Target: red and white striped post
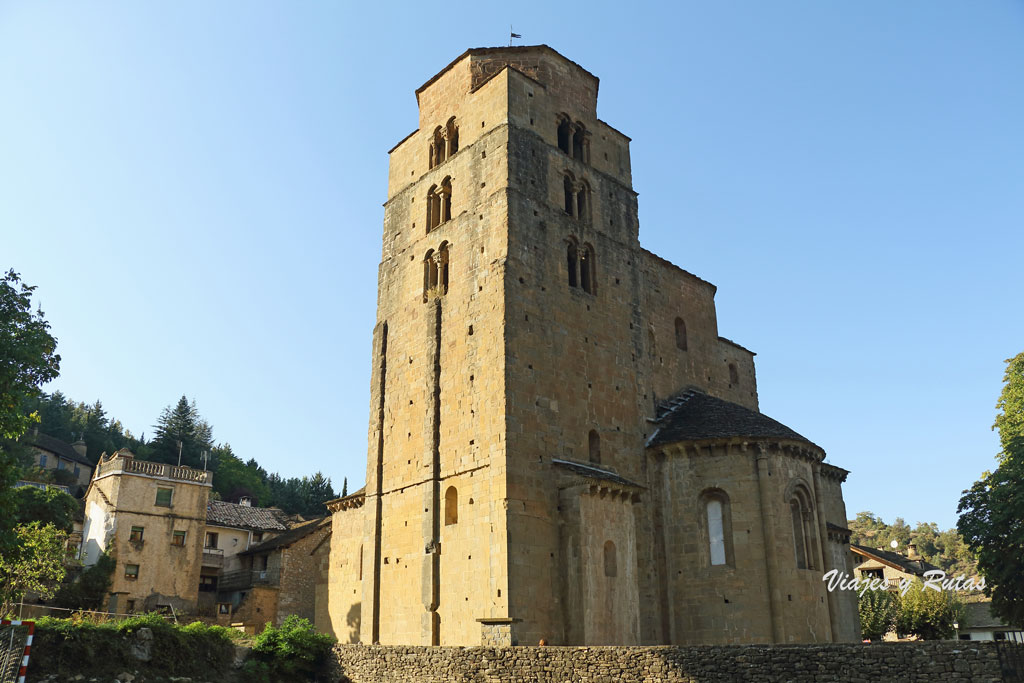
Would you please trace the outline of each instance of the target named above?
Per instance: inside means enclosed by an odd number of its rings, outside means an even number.
[[[18,674],[17,683],[25,683],[28,663],[34,632],[34,621],[8,620],[0,620],[0,626],[24,626],[28,628],[28,633],[20,667]]]

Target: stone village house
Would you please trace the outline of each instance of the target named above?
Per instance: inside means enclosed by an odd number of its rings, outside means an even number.
[[[313,618],[313,591],[312,546],[327,533],[326,521],[298,522],[276,509],[254,507],[245,499],[240,504],[209,499],[213,473],[194,469],[136,460],[130,452],[124,449],[102,458],[86,493],[82,561],[91,566],[105,549],[117,559],[107,610],[118,614],[167,609],[176,613],[216,616],[221,623],[239,625],[253,632],[268,622],[280,623],[291,613]],[[253,557],[262,559],[264,571],[253,571]],[[291,550],[300,544],[305,555]]]
[[[826,463],[822,447],[759,411],[753,352],[718,334],[713,285],[641,247],[627,136],[597,117],[598,77],[546,46],[469,49],[418,89],[419,127],[391,149],[373,341],[366,488],[330,503],[331,535],[321,548],[316,623],[345,642],[430,645],[609,644],[821,643],[859,640],[856,598],[851,592],[827,592],[821,578],[830,568],[853,574],[842,486],[848,471]]]

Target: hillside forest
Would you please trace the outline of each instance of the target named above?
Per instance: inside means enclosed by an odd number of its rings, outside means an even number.
[[[202,417],[195,402],[183,396],[175,403],[166,407],[156,418],[152,437],[147,439],[145,433],[135,437],[120,421],[107,415],[100,401],[90,404],[72,400],[58,391],[50,394],[43,393],[32,399],[27,411],[39,415],[38,431],[70,443],[80,439],[86,443],[88,459],[95,465],[102,453],[110,454],[122,448],[130,450],[138,459],[170,464],[180,464],[214,472],[212,497],[234,502],[244,496],[251,498],[254,505],[279,508],[288,513],[308,517],[325,515],[324,502],[348,493],[346,480],[340,493],[334,490],[330,479],[318,471],[308,476],[285,478],[276,473],[268,473],[253,457],[246,460],[235,454],[228,442],[215,442],[212,425]]]

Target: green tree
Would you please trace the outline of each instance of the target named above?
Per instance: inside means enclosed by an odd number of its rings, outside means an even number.
[[[94,565],[83,568],[74,581],[62,585],[54,597],[55,606],[73,610],[101,610],[107,598],[112,582],[113,572],[116,566],[116,562],[110,555],[103,553],[99,557]]]
[[[55,378],[59,372],[60,356],[56,354],[56,340],[49,332],[49,326],[40,309],[33,313],[31,309],[31,296],[35,288],[24,284],[12,269],[0,279],[0,553],[10,552],[16,542],[13,526],[14,501],[11,487],[17,479],[23,465],[16,446],[9,442],[20,437],[38,418],[37,414],[25,411],[25,406],[38,395],[40,385]]]
[[[961,619],[964,611],[962,602],[954,591],[943,591],[926,588],[920,580],[915,580],[899,601],[899,608],[895,623],[896,632],[901,635],[913,635],[926,640],[949,639],[954,635],[953,623]]]
[[[155,426],[155,436],[151,445],[151,458],[159,462],[175,464],[179,461],[179,446],[181,457],[181,464],[193,467],[203,467],[202,452],[209,454],[212,450],[212,427],[200,416],[194,399],[190,404],[187,398],[183,395],[174,407],[166,406]]]
[[[11,612],[13,605],[21,600],[26,592],[31,591],[44,598],[51,597],[65,573],[64,564],[64,551],[67,535],[51,524],[42,525],[38,521],[15,527],[17,541],[15,549],[0,555],[0,616],[5,616]]]
[[[256,505],[264,506],[270,501],[270,491],[265,480],[265,474],[259,466],[250,466],[256,462],[252,459],[248,465],[234,454],[229,443],[212,448],[214,468],[213,487],[220,495],[222,500],[235,501],[244,495],[253,499]]]
[[[49,332],[49,326],[40,309],[33,313],[31,309],[31,296],[35,288],[24,284],[14,270],[9,270],[0,281],[0,438],[19,438],[38,417],[34,414],[27,414],[22,410],[25,403],[38,394],[40,385],[57,377],[59,373],[60,356],[56,352],[57,341]]]
[[[868,590],[859,596],[858,605],[862,637],[874,641],[882,639],[885,634],[893,630],[900,607],[899,593],[887,590]]]
[[[24,486],[15,490],[14,494],[16,507],[15,522],[19,524],[26,524],[33,521],[54,525],[58,529],[66,533],[71,533],[75,516],[79,509],[79,503],[71,496],[58,489],[52,488],[44,490],[29,486]]]
[[[998,429],[1002,448],[997,469],[986,474],[961,496],[958,508],[958,529],[977,558],[978,567],[986,582],[985,592],[992,597],[992,612],[1009,623],[1024,623],[1024,526],[1021,522],[1024,517],[1024,400],[1024,352],[1007,361],[1004,385],[997,407],[1003,411],[996,419],[994,426]]]
[[[997,410],[1001,411],[997,416],[992,428],[998,430],[1002,449],[1000,459],[1004,461],[1014,441],[1018,439],[1024,438],[1024,351],[1014,357],[1006,360],[1007,366],[1004,377],[1004,385],[997,403]]]

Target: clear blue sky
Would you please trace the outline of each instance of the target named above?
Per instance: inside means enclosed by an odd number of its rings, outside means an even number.
[[[0,2],[0,268],[14,267],[32,285],[60,343],[62,375],[48,388],[103,405],[134,433],[148,433],[161,409],[186,393],[236,452],[292,477],[321,469],[340,487],[342,476],[358,487],[365,474],[371,334],[389,149],[418,125],[413,90],[468,47],[506,44],[511,23],[526,44],[547,43],[601,77],[599,116],[630,136],[643,245],[718,285],[719,332],[756,351],[761,409],[825,447],[832,462],[853,471],[845,488],[848,509],[952,526],[959,493],[993,464],[998,442],[991,429],[1005,359],[1024,349],[1024,235],[1024,5],[1019,0],[862,2],[519,3],[494,11],[487,3],[195,2]]]

